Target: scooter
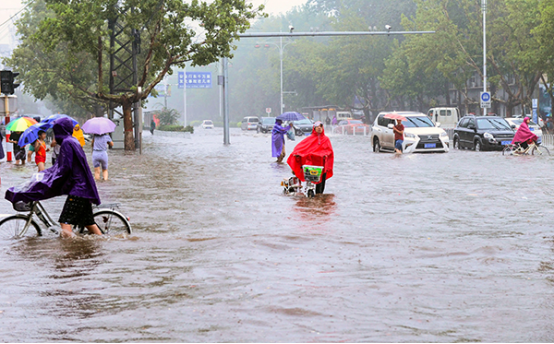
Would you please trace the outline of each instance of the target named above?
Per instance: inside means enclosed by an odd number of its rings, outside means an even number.
[[[324,172],[324,166],[302,165],[302,169],[306,183],[304,188],[301,181],[298,177],[294,176],[291,177],[282,181],[280,185],[284,187],[284,194],[298,193],[302,192],[309,198],[313,198],[316,193],[316,184],[319,184],[321,182],[321,178]]]

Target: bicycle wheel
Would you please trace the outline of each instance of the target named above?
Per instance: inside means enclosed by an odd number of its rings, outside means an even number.
[[[542,155],[549,156],[551,155],[550,152],[547,147],[541,146],[535,146],[531,152],[531,155]]]
[[[132,230],[130,225],[126,218],[120,213],[109,209],[104,209],[106,210],[101,210],[93,214],[95,222],[103,234],[111,235],[132,234]]]
[[[41,236],[42,234],[41,230],[37,223],[33,220],[31,220],[30,224],[24,234],[23,231],[28,220],[28,215],[18,214],[6,217],[0,220],[0,240],[4,240],[23,237],[32,237]]]
[[[515,145],[509,144],[510,145],[506,145],[502,152],[503,155],[513,155],[513,151],[514,153],[515,149],[517,149]]]

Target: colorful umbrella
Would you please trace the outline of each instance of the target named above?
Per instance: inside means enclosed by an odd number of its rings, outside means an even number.
[[[86,121],[81,128],[85,132],[89,134],[94,134],[101,135],[115,131],[116,124],[109,119],[104,117],[95,117]]]
[[[69,116],[64,114],[54,114],[52,115],[51,115],[42,120],[40,123],[48,124],[51,125],[46,128],[51,128],[56,120],[62,118],[70,118],[73,122],[74,127],[79,122]]]
[[[401,115],[393,113],[392,113],[384,115],[384,118],[397,120],[406,121],[407,121],[407,118]]]
[[[306,118],[301,114],[297,112],[286,112],[275,118],[285,121],[296,121],[301,120]]]
[[[5,129],[8,131],[15,132],[22,132],[24,131],[31,126],[37,123],[38,122],[29,117],[21,117],[19,118],[18,118],[13,121],[9,122]]]

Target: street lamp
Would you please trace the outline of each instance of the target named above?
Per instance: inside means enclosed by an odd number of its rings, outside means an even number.
[[[284,45],[283,46],[282,37],[279,37],[279,44],[274,43],[264,43],[264,48],[269,48],[271,44],[275,46],[279,49],[280,59],[280,110],[279,114],[283,113],[284,109],[283,100],[283,94],[286,92],[283,92],[283,56],[285,47],[290,44],[294,42],[293,41],[289,42]],[[255,48],[259,48],[261,47],[258,43],[257,45],[256,43]]]

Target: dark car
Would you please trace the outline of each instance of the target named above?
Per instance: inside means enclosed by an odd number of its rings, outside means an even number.
[[[306,133],[311,133],[313,129],[313,124],[311,120],[307,119],[301,119],[303,120],[293,121],[293,125],[295,132],[296,135],[300,136],[305,134]]]
[[[470,115],[462,118],[458,123],[454,131],[453,140],[454,147],[458,149],[467,148],[477,151],[486,150],[502,150],[505,145],[510,144],[515,134],[515,132],[506,120],[497,116],[476,116]]]
[[[258,123],[257,132],[260,133],[260,132],[265,133],[271,132],[275,124],[275,117],[262,117],[260,122]]]

